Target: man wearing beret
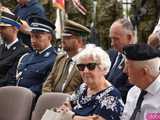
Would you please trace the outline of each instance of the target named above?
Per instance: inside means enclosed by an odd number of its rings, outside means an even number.
[[[28,51],[28,48],[18,40],[17,35],[18,32],[21,25],[21,22],[18,17],[13,14],[5,12],[2,12],[0,18],[0,34],[3,41],[3,44],[0,45],[0,87],[3,86],[12,85],[16,85],[16,69],[18,61],[21,56]]]
[[[30,23],[31,31],[31,43],[34,50],[33,51],[22,56],[19,62],[17,69],[17,84],[18,86],[22,86],[28,88],[37,95],[37,98],[41,93],[42,85],[49,73],[50,72],[55,60],[57,54],[54,48],[53,46],[52,48],[51,42],[53,39],[53,34],[55,27],[55,26],[46,19],[36,16],[34,16],[29,19]]]
[[[89,29],[73,21],[69,20],[65,21],[65,24],[63,36],[62,46],[65,52],[59,53],[59,54],[54,65],[50,74],[43,86],[43,92],[60,92],[71,93],[82,83],[82,79],[78,70],[76,67],[74,60],[74,57],[84,48],[85,44],[86,36],[89,35],[90,31]]]
[[[158,120],[160,117],[160,90],[160,53],[157,49],[153,48],[146,44],[137,44],[133,45],[129,45],[124,48],[123,52],[126,57],[126,63],[125,70],[128,75],[129,79],[129,82],[135,85],[135,86],[130,89],[128,93],[125,107],[123,115],[122,120]]]
[[[111,68],[107,76],[107,78],[120,92],[122,96],[122,98],[125,104],[125,102],[126,98],[128,90],[129,90],[131,86],[128,81],[128,76],[123,72],[124,66],[124,56],[122,54],[123,47],[126,45],[136,43],[136,40],[135,35],[133,29],[133,27],[129,20],[125,19],[126,18],[122,18],[117,20],[111,25],[110,29],[110,33],[109,35],[111,39],[111,45],[113,49],[108,50],[109,55],[111,60]]]

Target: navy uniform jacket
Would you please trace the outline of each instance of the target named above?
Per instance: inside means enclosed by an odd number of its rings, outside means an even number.
[[[124,102],[126,101],[126,97],[129,89],[130,89],[132,85],[131,84],[130,85],[128,81],[128,77],[123,71],[125,62],[124,64],[124,60],[119,68],[118,66],[115,71],[112,73],[110,72],[112,71],[109,71],[108,76],[107,74],[106,79],[110,81],[120,92],[123,100]],[[110,49],[107,51],[110,57],[111,63],[111,68],[110,70],[111,70],[116,60],[117,55],[118,57],[118,53],[117,51],[113,49]],[[112,76],[110,75],[112,74]]]
[[[21,19],[26,20],[30,17],[34,15],[41,16],[41,17],[45,17],[45,11],[42,5],[39,4],[37,0],[31,0],[26,4],[28,5],[20,6],[22,5],[18,4],[15,9],[15,14],[21,18]]]
[[[8,50],[6,49],[4,44],[0,45],[0,87],[10,85],[16,85],[16,70],[19,58],[25,53],[28,51],[28,48],[25,47],[24,44],[23,44],[18,41],[19,42],[17,42],[9,49]]]
[[[57,54],[56,53],[55,49],[52,47],[48,49],[41,54],[39,54],[35,52],[28,53],[22,57],[18,65],[17,69],[18,85],[21,86],[28,88],[38,96],[41,94],[42,85],[52,68],[53,65]]]
[[[44,17],[46,17],[45,14],[45,10],[41,4],[38,4],[40,3],[36,0],[31,0],[27,3],[28,4],[23,6],[19,4],[16,6],[14,13],[15,11],[15,15],[19,16],[20,18],[28,22],[28,20],[30,17],[34,15],[42,17],[46,18]],[[31,45],[30,37],[29,35],[19,31],[18,36],[18,37],[23,43],[27,45],[31,48],[32,48]]]

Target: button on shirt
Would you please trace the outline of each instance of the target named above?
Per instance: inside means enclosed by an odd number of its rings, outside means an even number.
[[[135,120],[148,120],[147,118],[155,117],[160,117],[158,113],[160,113],[160,74],[155,81],[144,90],[148,92],[147,93],[144,97],[144,99],[141,106],[141,110],[140,113],[138,113]],[[125,105],[123,114],[121,120],[129,120],[136,106],[137,101],[141,91],[138,87],[135,86],[133,87],[129,90],[127,97],[127,100]],[[157,113],[157,116],[156,115]]]

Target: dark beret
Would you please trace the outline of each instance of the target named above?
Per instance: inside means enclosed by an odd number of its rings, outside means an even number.
[[[30,25],[32,33],[33,32],[49,32],[53,33],[55,29],[55,25],[53,25],[50,21],[45,18],[37,16],[34,16],[30,17],[28,21]]]
[[[152,47],[147,44],[132,44],[125,46],[123,49],[123,53],[126,57],[128,59],[132,60],[136,60],[140,61],[152,59],[158,57],[160,57],[160,50],[157,49]]]

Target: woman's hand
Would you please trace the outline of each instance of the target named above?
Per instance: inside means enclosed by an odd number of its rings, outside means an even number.
[[[69,112],[71,110],[71,106],[69,102],[64,102],[64,104],[55,110],[58,112]]]

